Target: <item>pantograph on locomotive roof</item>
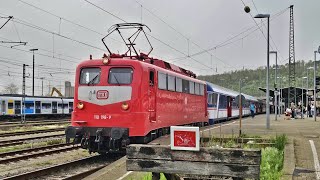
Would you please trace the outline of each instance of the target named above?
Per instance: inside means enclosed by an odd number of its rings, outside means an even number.
[[[108,51],[111,57],[112,53],[113,54],[110,49],[107,45],[105,41],[106,38],[111,34],[116,31],[120,36],[123,41],[127,47],[129,49],[121,56],[130,57],[138,57],[138,59],[141,55],[140,53],[139,55],[135,47],[136,43],[135,42],[142,31],[142,33],[145,37],[147,41],[150,46],[150,49],[148,53],[146,54],[147,56],[152,52],[153,48],[144,30],[144,28],[147,28],[151,33],[151,29],[147,26],[143,24],[139,23],[119,23],[121,24],[116,24],[112,26],[108,29],[108,34],[104,37],[102,39],[103,44],[104,44]],[[121,31],[130,29],[136,29],[133,34],[126,39],[124,38],[122,33],[121,32]],[[132,54],[134,53],[135,55]]]

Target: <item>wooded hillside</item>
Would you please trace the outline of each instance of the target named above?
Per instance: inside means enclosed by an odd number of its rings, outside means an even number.
[[[265,96],[265,94],[257,88],[261,87],[266,88],[266,66],[253,70],[251,69],[245,69],[233,71],[221,74],[202,76],[198,76],[199,79],[211,82],[218,85],[237,91],[239,91],[239,84],[241,78],[243,80],[242,87],[242,92],[250,95],[257,96]],[[307,67],[313,67],[313,61],[306,62],[302,60],[296,62],[296,87],[302,87],[302,81],[304,84],[305,89],[307,85],[306,79],[301,78],[307,76]],[[278,65],[278,72],[277,76],[282,78],[277,80],[277,87],[279,88],[281,82],[281,87],[288,87],[289,83],[288,81],[289,75],[289,71],[288,64],[283,65]],[[270,69],[270,89],[274,89],[275,75],[275,64]],[[309,72],[309,89],[313,84],[313,68]],[[317,74],[318,75],[320,74],[318,69]]]

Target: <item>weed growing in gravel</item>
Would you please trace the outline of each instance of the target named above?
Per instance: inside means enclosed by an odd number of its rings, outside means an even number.
[[[286,143],[287,143],[287,136],[284,134],[280,135],[276,135],[276,137],[271,139],[271,142],[274,143],[274,147],[278,149],[279,151],[283,151]]]

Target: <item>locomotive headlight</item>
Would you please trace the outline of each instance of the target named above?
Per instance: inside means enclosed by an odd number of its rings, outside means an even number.
[[[110,60],[107,58],[103,58],[102,63],[105,65],[109,64]]]
[[[83,109],[84,107],[84,106],[83,102],[78,102],[77,105],[78,110],[79,109]]]
[[[129,108],[129,106],[127,102],[123,102],[121,106],[122,109],[124,110],[128,110]]]

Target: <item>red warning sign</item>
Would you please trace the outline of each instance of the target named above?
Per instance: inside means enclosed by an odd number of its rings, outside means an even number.
[[[194,127],[176,126],[171,126],[171,149],[176,150],[189,150],[198,151],[199,149],[200,138],[199,135],[199,127]]]

